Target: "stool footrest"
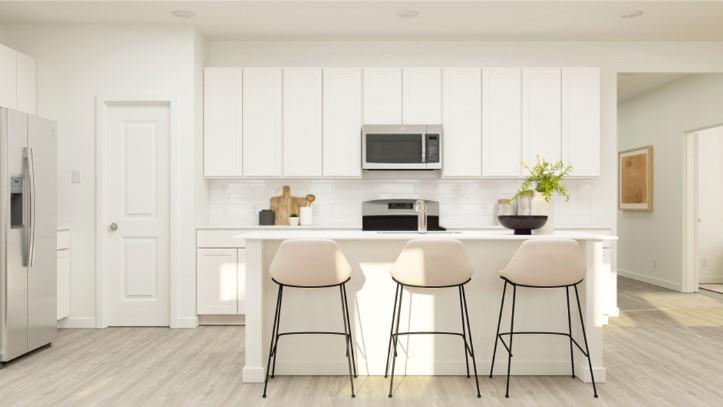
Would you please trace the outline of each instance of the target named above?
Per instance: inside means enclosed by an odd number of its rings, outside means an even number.
[[[588,354],[584,349],[569,333],[562,332],[540,331],[521,331],[519,332],[502,332],[498,334],[500,340],[509,354],[510,350],[503,338],[503,336],[518,335],[555,335],[569,337],[576,346],[587,358]]]
[[[296,332],[288,332],[278,333],[277,337],[278,336],[295,335],[335,335],[348,336],[349,334],[342,332],[317,331],[298,331]]]

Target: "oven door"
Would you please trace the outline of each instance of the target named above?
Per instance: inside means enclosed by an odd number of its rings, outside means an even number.
[[[366,125],[363,130],[362,137],[362,168],[370,170],[377,169],[427,169],[426,158],[426,151],[425,126]]]

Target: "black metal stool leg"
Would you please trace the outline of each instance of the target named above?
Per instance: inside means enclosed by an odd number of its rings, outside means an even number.
[[[281,314],[283,299],[283,286],[280,286],[279,297],[280,295],[279,305],[276,316],[277,321],[276,328],[274,345],[273,352],[273,357],[271,374],[271,378],[275,378],[275,368],[277,357],[277,351],[280,335],[279,336]]]
[[[351,388],[351,397],[354,398],[355,397],[353,377],[352,361],[351,352],[350,334],[349,327],[347,319],[348,316],[346,308],[346,298],[344,294],[343,283],[340,287],[340,301],[342,310],[342,314],[344,326],[344,333],[346,345],[346,355],[348,362],[349,375]]]
[[[512,350],[513,340],[514,324],[514,320],[516,297],[516,290],[517,286],[513,283],[513,293],[512,306],[510,328],[508,358],[508,362],[506,384],[506,392],[505,397],[509,399],[509,392],[510,374],[511,368]]]
[[[392,340],[394,329],[395,318],[396,314],[397,302],[399,294],[400,286],[401,285],[397,284],[395,291],[394,305],[392,315],[392,319],[390,328],[388,348],[386,364],[385,365],[385,373],[384,377],[387,378],[388,376],[389,364],[390,358],[390,354],[392,350]]]
[[[571,366],[572,378],[575,378],[575,368],[574,364],[573,345],[571,322],[570,297],[569,299],[569,286],[566,286],[565,289],[566,293],[567,311],[569,333],[569,337],[570,341],[569,340]]]
[[[583,315],[580,303],[579,295],[577,285],[574,285],[575,292],[577,304],[583,336],[585,345],[586,354],[588,361],[589,369],[595,398],[598,398],[598,394],[596,389],[596,385],[594,377],[594,374],[591,362],[591,359],[585,327],[583,319]]]
[[[507,280],[505,282],[502,295],[499,315],[498,320],[497,328],[493,353],[490,370],[489,378],[492,378],[495,361],[496,352],[499,340],[500,327],[504,305],[507,285]]]
[[[403,290],[403,286],[399,283],[399,296],[397,312],[396,319],[396,323],[395,332],[393,336],[393,347],[394,355],[392,359],[391,374],[389,392],[388,397],[391,398],[392,396],[393,384],[395,365],[397,353],[397,348],[399,328],[402,304]]]
[[[477,391],[477,397],[481,399],[481,395],[479,385],[478,375],[476,366],[475,355],[471,330],[467,305],[465,289],[461,284],[460,289],[462,296],[464,307],[464,313],[467,329],[467,334],[469,338],[469,352],[472,359]],[[467,347],[466,338],[465,339],[465,347]]]
[[[342,288],[344,300],[344,305],[346,313],[346,319],[348,327],[349,335],[349,341],[351,353],[352,365],[355,379],[358,377],[357,365],[355,359],[355,351],[353,341],[353,336],[350,315],[348,301],[348,297],[346,289],[345,284],[342,284]]]
[[[269,352],[267,363],[267,367],[265,377],[264,388],[262,397],[266,397],[267,388],[272,354],[275,348],[276,336],[280,305],[281,305],[281,297],[282,287],[283,286],[279,285],[279,289],[277,294],[277,298],[275,314],[274,320],[272,328],[272,333],[270,341]]]
[[[466,367],[466,377],[468,378],[470,377],[469,364],[468,351],[466,331],[465,317],[463,304],[463,300],[462,289],[460,285],[458,288],[459,296],[460,308],[462,327],[462,336],[464,343],[464,351]]]

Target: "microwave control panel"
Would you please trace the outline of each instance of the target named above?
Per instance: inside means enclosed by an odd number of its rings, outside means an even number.
[[[440,163],[440,138],[439,134],[426,134],[426,154],[425,161],[428,163]]]

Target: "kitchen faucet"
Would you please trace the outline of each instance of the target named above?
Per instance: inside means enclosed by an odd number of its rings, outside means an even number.
[[[417,233],[427,233],[427,209],[426,200],[418,199],[415,203],[414,208],[417,213],[418,218],[417,227]]]

